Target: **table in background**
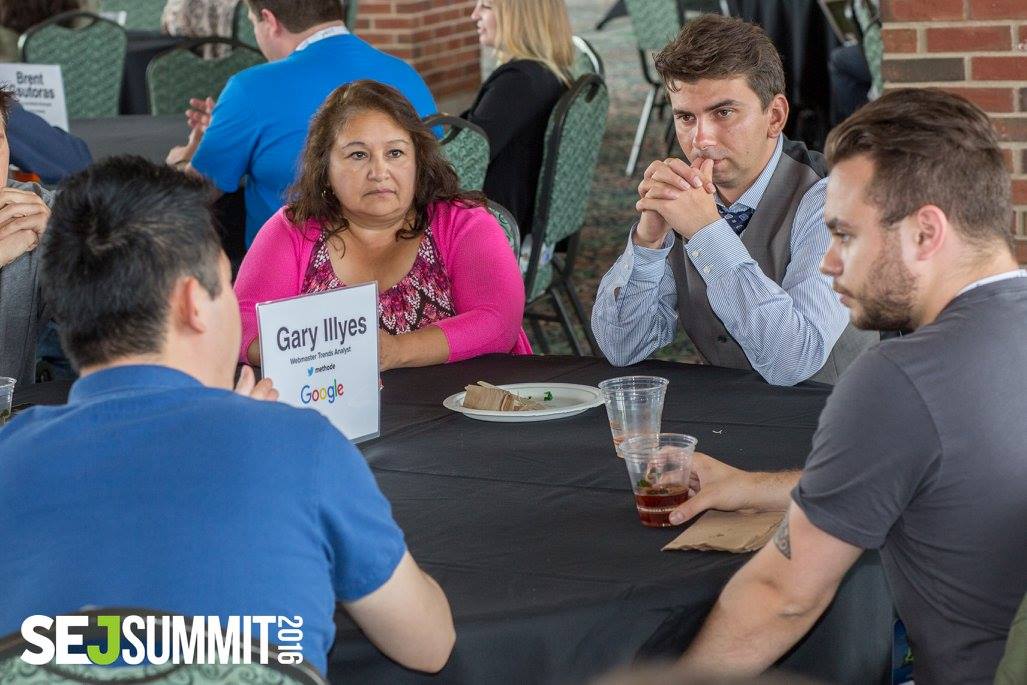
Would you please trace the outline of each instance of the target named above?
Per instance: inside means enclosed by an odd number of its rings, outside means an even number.
[[[404,532],[413,556],[445,589],[455,616],[458,639],[450,664],[435,678],[412,673],[384,658],[339,610],[337,614],[338,638],[328,661],[331,680],[350,683],[490,683],[577,683],[637,656],[674,658],[689,644],[725,583],[750,556],[707,552],[661,552],[661,547],[679,534],[680,529],[648,529],[639,524],[624,464],[615,457],[604,407],[562,420],[516,424],[480,422],[442,408],[442,399],[473,382],[569,382],[593,385],[610,376],[653,373],[670,379],[662,429],[696,435],[700,449],[741,468],[777,470],[802,467],[829,387],[813,385],[794,388],[770,387],[754,373],[653,361],[619,370],[596,358],[492,356],[448,365],[383,373],[381,438],[360,445]],[[785,661],[786,667],[835,683],[889,682],[893,608],[877,553],[867,553],[848,575],[829,611]]]
[[[155,163],[163,163],[170,149],[187,141],[189,130],[184,114],[159,116],[143,115],[128,115],[111,118],[91,119],[75,119],[70,122],[71,132],[86,141],[95,161],[111,156],[127,154],[139,155]],[[236,270],[245,252],[245,214],[244,191],[240,190],[222,195],[215,203],[215,212],[222,231],[222,237],[225,249]]]

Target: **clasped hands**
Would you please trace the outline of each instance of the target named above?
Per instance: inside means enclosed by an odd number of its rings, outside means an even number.
[[[0,189],[0,269],[37,247],[46,227],[50,214],[50,210],[42,199],[33,192],[4,187]]]
[[[649,165],[638,188],[640,199],[635,205],[641,216],[633,238],[635,243],[648,248],[657,249],[662,247],[669,231],[673,230],[687,240],[699,230],[721,218],[713,196],[716,190],[712,178],[714,162],[709,158],[697,157],[691,165],[679,159],[671,158],[661,161],[656,161]]]

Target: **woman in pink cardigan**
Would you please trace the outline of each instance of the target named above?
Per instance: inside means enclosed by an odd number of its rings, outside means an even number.
[[[241,310],[243,333],[240,358],[253,364],[260,364],[255,304],[374,280],[379,284],[380,369],[433,365],[493,353],[531,354],[531,348],[521,327],[525,295],[517,262],[500,226],[482,205],[483,196],[459,192],[456,173],[442,156],[436,139],[403,95],[389,86],[370,81],[357,81],[333,91],[314,117],[290,201],[261,228],[242,263],[235,286]]]

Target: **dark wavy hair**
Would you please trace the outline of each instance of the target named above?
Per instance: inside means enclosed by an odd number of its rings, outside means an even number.
[[[0,0],[0,25],[20,34],[24,32],[31,27],[61,13],[81,9],[79,0]]]
[[[415,152],[416,178],[413,200],[414,220],[397,230],[396,239],[411,239],[421,234],[430,224],[429,208],[434,202],[443,201],[456,202],[469,207],[485,205],[485,198],[481,193],[460,191],[457,173],[443,155],[436,136],[423,122],[409,101],[396,89],[376,81],[360,80],[340,87],[330,94],[312,120],[302,157],[298,179],[290,189],[286,216],[293,223],[301,226],[311,219],[319,220],[327,237],[338,234],[349,228],[340,203],[329,183],[329,167],[332,148],[345,125],[353,116],[368,112],[379,112],[388,116],[411,136]]]

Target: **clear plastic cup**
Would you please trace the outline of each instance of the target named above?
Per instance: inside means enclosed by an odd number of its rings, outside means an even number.
[[[639,517],[643,525],[651,527],[670,527],[669,514],[688,499],[692,457],[698,440],[693,436],[674,433],[660,433],[631,437],[622,443],[620,450],[628,471]]]
[[[615,448],[620,457],[620,446],[626,438],[634,436],[659,433],[665,396],[669,382],[666,378],[651,376],[628,376],[604,380],[598,386],[604,398]]]
[[[2,426],[10,419],[13,400],[13,393],[16,380],[8,377],[0,377],[0,426]]]

